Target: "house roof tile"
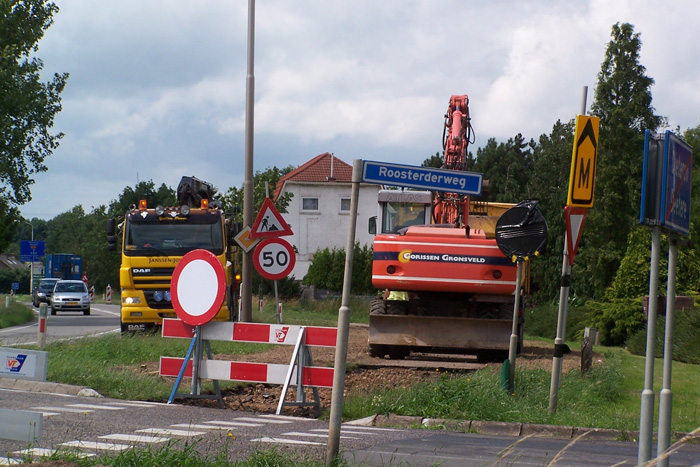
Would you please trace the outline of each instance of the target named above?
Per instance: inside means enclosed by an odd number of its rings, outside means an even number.
[[[273,196],[275,200],[278,198],[287,182],[333,183],[338,182],[351,182],[352,178],[352,166],[334,156],[332,153],[323,153],[306,162],[294,170],[286,174],[277,182]]]

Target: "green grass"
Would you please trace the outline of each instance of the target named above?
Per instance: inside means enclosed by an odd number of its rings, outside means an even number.
[[[190,339],[165,339],[149,333],[120,335],[115,333],[103,336],[51,343],[44,349],[49,351],[48,380],[62,383],[88,386],[108,397],[128,399],[162,401],[167,400],[172,390],[172,382],[162,379],[158,374],[157,362],[161,356],[184,357],[190,344]],[[212,351],[216,354],[239,355],[260,352],[269,346],[264,344],[251,344],[211,341]],[[236,387],[238,383],[222,382],[222,388]],[[214,387],[210,382],[203,385],[203,390],[207,391]]]
[[[299,454],[284,452],[274,449],[253,451],[245,460],[230,460],[228,454],[229,443],[225,440],[216,444],[212,443],[208,446],[201,446],[201,440],[186,443],[171,441],[164,445],[156,448],[137,448],[125,450],[117,454],[102,454],[92,457],[81,456],[78,452],[67,450],[59,450],[47,459],[56,461],[61,460],[82,467],[103,466],[108,465],[112,467],[158,467],[167,466],[190,467],[284,467],[288,466],[311,467],[321,467],[326,465],[323,460],[306,457]],[[345,461],[339,461],[336,466],[348,465]]]
[[[281,300],[283,307],[283,321],[289,324],[323,326],[337,326],[338,313],[341,306],[341,298],[316,301],[300,300]],[[369,324],[370,299],[352,297],[349,304],[350,312],[350,322],[355,323]],[[263,312],[259,313],[257,301],[253,307],[253,321],[271,323],[276,322],[276,306],[274,298],[267,297],[264,303]]]
[[[546,370],[527,370],[516,367],[515,391],[511,396],[500,389],[500,373],[495,369],[489,368],[472,373],[445,373],[439,381],[415,386],[409,389],[400,389],[363,394],[351,394],[345,398],[344,419],[362,418],[377,413],[421,416],[431,418],[508,421],[626,430],[637,430],[639,421],[640,398],[644,377],[644,357],[632,355],[624,349],[596,347],[596,352],[604,352],[605,364],[595,366],[590,374],[582,375],[576,370],[563,375],[559,394],[557,411],[549,416],[550,373]],[[103,337],[51,343],[46,349],[50,352],[48,377],[51,381],[88,386],[109,397],[143,400],[166,401],[172,389],[172,382],[159,378],[156,364],[161,356],[184,356],[190,341],[186,339],[163,339],[156,335],[143,334],[125,335],[112,334]],[[690,431],[700,426],[700,366],[673,362],[673,430]],[[340,300],[322,302],[293,301],[284,304],[284,322],[290,324],[336,326]],[[250,344],[212,341],[213,352],[217,354],[238,355],[262,351],[270,346],[262,344]],[[274,300],[269,300],[262,313],[255,309],[253,316],[255,322],[276,322]],[[354,301],[351,305],[351,321],[367,321],[367,301]],[[657,358],[655,376],[656,404],[661,384],[662,362]],[[231,382],[222,382],[223,389],[239,385]],[[212,391],[212,383],[203,386],[203,391]],[[578,344],[571,341],[570,346],[576,350]]]
[[[5,307],[7,295],[0,295],[0,329],[3,328],[24,324],[33,320],[34,316],[33,310],[22,303],[25,301],[30,301],[31,299],[21,295],[9,300],[9,307]]]
[[[501,421],[612,429],[627,431],[637,430],[639,425],[640,395],[643,388],[644,360],[621,349],[605,349],[605,365],[594,366],[590,374],[583,375],[576,369],[562,376],[556,412],[550,416],[548,410],[551,379],[550,371],[543,370],[519,370],[517,366],[513,395],[500,389],[500,373],[491,369],[483,369],[467,375],[447,373],[437,382],[418,385],[408,389],[398,389],[351,396],[345,399],[343,418],[355,419],[378,413],[419,416],[429,418]],[[672,425],[676,431],[692,431],[700,426],[700,411],[697,402],[700,398],[700,366],[675,363],[674,368],[674,387]],[[661,384],[661,360],[657,364],[657,395]]]

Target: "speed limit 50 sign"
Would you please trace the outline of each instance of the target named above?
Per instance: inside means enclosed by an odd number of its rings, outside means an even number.
[[[278,280],[287,276],[293,269],[295,264],[296,258],[293,248],[289,242],[279,238],[274,237],[261,241],[256,248],[253,257],[255,268],[263,277],[272,280]]]

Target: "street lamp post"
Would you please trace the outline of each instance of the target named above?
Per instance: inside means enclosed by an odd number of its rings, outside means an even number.
[[[32,258],[32,260],[30,264],[30,285],[29,294],[31,297],[33,289],[34,267],[34,258]],[[33,243],[34,239],[34,229],[33,224],[29,221],[25,221],[25,223],[29,224],[31,227],[31,240]]]

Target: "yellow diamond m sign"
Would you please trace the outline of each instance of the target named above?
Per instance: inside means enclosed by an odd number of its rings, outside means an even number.
[[[576,117],[575,135],[571,166],[567,206],[589,208],[593,206],[596,169],[598,149],[599,118],[579,115]]]

